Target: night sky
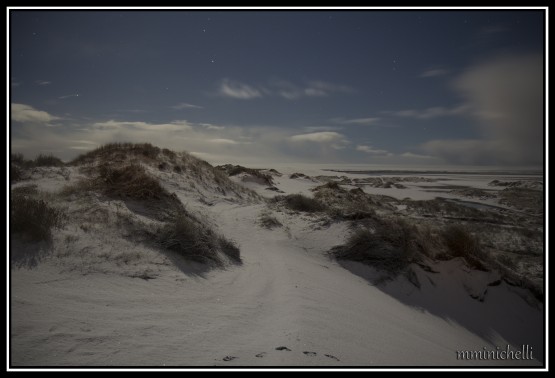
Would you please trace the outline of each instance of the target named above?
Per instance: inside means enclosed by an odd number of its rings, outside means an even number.
[[[382,10],[242,11],[152,10],[148,11],[66,10],[13,10],[9,11],[10,136],[12,152],[21,152],[29,158],[47,152],[67,160],[105,143],[117,141],[146,142],[179,151],[186,150],[213,163],[225,162],[258,165],[273,163],[331,163],[461,166],[541,167],[543,163],[544,99],[544,10]]]

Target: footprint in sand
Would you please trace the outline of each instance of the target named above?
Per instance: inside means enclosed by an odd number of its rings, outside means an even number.
[[[223,358],[223,361],[231,361],[237,358],[238,357],[231,356],[227,356]]]
[[[276,350],[280,350],[281,351],[283,350],[287,351],[291,351],[290,349],[284,346],[279,346],[281,347],[276,347]]]
[[[334,356],[329,354],[325,354],[326,357],[336,360],[337,361],[341,361],[336,357]]]
[[[318,354],[315,352],[307,351],[303,351],[303,355],[304,354],[308,356],[315,356]]]

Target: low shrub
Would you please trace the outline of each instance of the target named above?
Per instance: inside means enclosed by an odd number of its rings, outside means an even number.
[[[38,186],[35,184],[27,184],[29,185],[24,185],[16,187],[12,189],[12,195],[15,196],[33,196],[37,194],[38,194]]]
[[[25,235],[34,241],[51,240],[51,232],[53,228],[62,228],[65,217],[63,212],[50,206],[43,200],[31,198],[23,194],[18,193],[12,195],[10,203],[10,226],[12,234],[21,234]]]
[[[99,167],[96,183],[102,187],[106,195],[118,197],[125,197],[138,200],[160,199],[171,196],[160,184],[157,180],[149,175],[141,165],[133,164],[116,167],[106,164]]]
[[[12,164],[10,164],[10,181],[16,182],[19,181],[23,180],[24,177],[22,169],[16,165]]]
[[[468,263],[477,267],[482,267],[482,262],[487,258],[487,254],[481,247],[479,239],[475,236],[465,227],[461,225],[449,225],[444,229],[442,234],[444,242],[450,255],[456,257],[463,257]]]
[[[267,185],[272,186],[273,184],[273,180],[272,175],[263,173],[260,169],[247,168],[239,165],[234,165],[229,164],[225,165],[216,167],[216,169],[226,172],[228,176],[235,176],[240,174],[245,173],[258,178]]]
[[[236,262],[240,262],[240,250],[234,243],[217,234],[206,226],[185,214],[180,214],[171,221],[166,224],[158,233],[158,242],[164,248],[175,252],[188,259],[204,263],[213,263],[220,266],[222,262],[218,252],[222,252]]]
[[[148,143],[141,143],[137,144],[129,143],[109,143],[79,156],[73,160],[70,164],[77,165],[91,162],[96,159],[101,158],[106,160],[115,157],[121,158],[125,159],[128,153],[130,153],[136,156],[141,156],[150,159],[155,159],[160,153],[160,148]]]
[[[322,211],[326,209],[325,205],[319,201],[301,194],[293,194],[282,197],[287,207],[293,210],[312,213]]]
[[[55,156],[51,154],[47,155],[43,154],[39,154],[34,160],[26,160],[22,153],[16,153],[11,155],[11,166],[17,167],[21,170],[29,169],[36,167],[61,167],[66,165],[62,160]]]
[[[15,154],[11,154],[10,163],[15,166],[23,170],[28,169],[34,167],[34,161],[32,160],[27,160],[25,159],[23,154],[19,153],[13,153]]]
[[[52,155],[47,155],[39,154],[35,159],[33,163],[34,167],[60,167],[65,165],[63,161],[56,157]]]
[[[174,161],[176,157],[176,153],[175,152],[170,150],[166,148],[163,148],[162,151],[163,154],[170,158],[170,160]]]
[[[325,184],[321,186],[324,188],[335,190],[340,190],[341,188],[339,184],[335,181],[329,181]]]
[[[24,155],[20,153],[13,153],[15,154],[11,154],[11,158],[10,159],[11,163],[19,165],[23,165],[26,161],[24,158]]]
[[[353,233],[344,246],[338,247],[331,251],[335,258],[356,261],[373,266],[379,269],[397,273],[401,271],[412,262],[417,261],[418,257],[418,252],[421,252],[417,229],[401,219],[376,219],[372,229],[368,228],[360,229]]]
[[[506,267],[512,270],[514,270],[516,271],[518,267],[518,265],[514,259],[506,255],[501,255],[497,257],[497,261]]]
[[[217,240],[218,240],[219,247],[221,251],[222,252],[231,259],[236,262],[241,262],[240,254],[240,250],[236,244],[232,241],[222,236],[219,236]]]
[[[260,223],[264,228],[271,229],[277,227],[282,227],[282,223],[269,212],[265,211],[261,213],[260,218],[259,216]]]

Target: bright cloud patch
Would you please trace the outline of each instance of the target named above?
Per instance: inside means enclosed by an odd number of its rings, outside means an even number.
[[[290,138],[292,142],[300,142],[329,143],[344,141],[345,139],[343,135],[339,133],[335,132],[327,131],[317,132],[312,133],[295,135]]]
[[[239,144],[239,142],[229,139],[221,138],[218,138],[214,139],[210,139],[209,141],[213,143],[228,145],[234,145]]]
[[[46,124],[52,121],[60,119],[59,117],[55,117],[44,111],[38,110],[29,105],[12,103],[11,106],[11,120],[14,121],[24,123],[44,123]]]
[[[392,154],[386,150],[378,149],[373,148],[372,146],[362,145],[358,145],[355,150],[362,152],[373,155],[387,156],[391,156]]]
[[[453,116],[461,115],[469,113],[470,109],[470,104],[462,104],[454,107],[431,107],[424,109],[417,110],[413,109],[403,110],[398,111],[386,112],[385,113],[400,117],[412,118],[421,119],[430,119],[442,117]]]
[[[176,104],[178,105],[171,106],[171,108],[176,110],[191,109],[201,109],[204,107],[196,105],[182,102],[183,103]]]
[[[94,123],[93,126],[97,128],[104,129],[108,129],[129,128],[148,131],[179,131],[192,130],[192,126],[186,121],[172,121],[171,123],[163,124],[154,124],[143,122],[128,122],[109,120],[111,121]]]
[[[350,93],[354,90],[348,86],[335,84],[319,80],[311,81],[304,84],[296,84],[282,80],[273,80],[269,82],[267,86],[254,86],[227,79],[223,79],[218,91],[220,95],[227,97],[239,99],[252,99],[267,96],[278,96],[290,100],[294,100],[309,97],[324,97],[329,96],[335,93]]]
[[[337,119],[336,122],[347,125],[374,125],[381,120],[379,119],[381,118],[373,117],[370,117],[366,118],[346,119]]]
[[[245,100],[257,98],[262,96],[260,91],[255,88],[245,84],[227,79],[224,79],[221,84],[219,90],[219,94],[223,96],[237,99],[241,99]]]

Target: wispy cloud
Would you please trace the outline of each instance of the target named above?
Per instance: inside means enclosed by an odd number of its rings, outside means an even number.
[[[196,105],[183,102],[176,105],[170,107],[175,110],[190,109],[203,109],[203,107],[201,106]]]
[[[269,83],[272,90],[266,89],[266,93],[271,95],[272,94],[279,96],[288,100],[295,100],[303,96],[304,92],[303,88],[287,81],[279,80],[274,80]]]
[[[218,92],[222,96],[239,99],[251,99],[269,96],[277,96],[289,100],[296,100],[301,98],[314,97],[326,97],[336,93],[351,93],[355,90],[348,86],[331,83],[319,80],[309,81],[302,85],[282,80],[271,80],[267,85],[263,86],[259,85],[255,86],[228,79],[224,79],[221,83]]]
[[[67,147],[72,150],[81,150],[85,151],[86,150],[90,150],[99,146],[100,145],[96,142],[87,140],[71,140],[70,143],[74,144]]]
[[[303,130],[311,133],[315,132],[326,131],[339,131],[343,129],[342,127],[332,126],[306,126],[308,127],[304,127]]]
[[[198,125],[208,130],[216,130],[220,131],[225,129],[227,127],[220,125],[215,125],[208,123],[199,123]]]
[[[452,116],[467,114],[471,111],[471,106],[468,104],[462,104],[452,107],[431,107],[424,109],[417,110],[415,109],[411,109],[395,111],[386,111],[382,112],[385,114],[402,117],[421,119],[429,119],[441,117]]]
[[[365,145],[357,145],[356,150],[360,152],[363,152],[367,154],[381,156],[392,156],[393,154],[386,150],[381,149],[377,149],[371,146]]]
[[[326,97],[336,93],[350,93],[354,91],[352,88],[344,85],[340,85],[318,80],[314,81],[310,81],[304,85],[299,85],[280,80],[278,81],[273,81],[269,84],[271,89],[267,92],[289,100],[295,100],[304,97]]]
[[[409,159],[434,159],[434,157],[429,155],[418,154],[410,152],[405,152],[400,155],[401,157]]]
[[[227,145],[236,145],[241,143],[236,141],[235,140],[223,138],[216,138],[214,139],[209,139],[208,141],[212,143],[222,144]]]
[[[425,71],[418,76],[424,78],[434,77],[443,76],[449,73],[449,71],[445,69],[435,68],[437,69],[430,69]]]
[[[163,131],[167,132],[172,131],[184,131],[193,129],[192,125],[185,121],[173,121],[169,123],[156,124],[152,123],[142,122],[134,122],[120,121],[110,120],[105,122],[98,122],[93,124],[93,127],[100,129],[133,129],[147,131],[155,131],[159,132]]]
[[[75,97],[79,97],[79,94],[71,94],[69,95],[59,96],[58,99],[66,99]]]
[[[257,89],[253,87],[246,84],[234,81],[228,79],[224,79],[221,83],[219,89],[219,93],[221,96],[228,97],[236,99],[246,100],[258,98],[262,96],[261,92]]]
[[[36,83],[36,84],[40,86],[44,86],[52,84],[52,82],[50,81],[42,80],[38,80],[34,82]]]
[[[333,119],[333,121],[340,124],[349,125],[376,125],[380,120],[380,118],[376,117],[370,117],[366,118],[359,118],[351,119],[337,118]]]
[[[323,146],[328,146],[333,149],[337,150],[345,148],[350,143],[344,135],[336,132],[330,131],[321,131],[323,132],[318,132],[294,135],[290,137],[290,141],[296,144],[304,144],[308,143],[313,144],[319,144]]]
[[[342,134],[335,132],[325,131],[323,132],[317,132],[304,134],[300,134],[291,136],[291,140],[295,142],[306,142],[327,143],[337,141],[345,138]]]
[[[348,86],[335,84],[323,81],[310,81],[304,89],[304,95],[312,97],[317,97],[328,96],[334,93],[350,93],[354,91],[351,87]]]
[[[120,112],[129,113],[138,113],[136,114],[142,113],[146,113],[147,111],[143,109],[119,109],[116,111]]]
[[[53,121],[61,119],[61,118],[52,115],[44,111],[37,110],[31,106],[23,104],[11,103],[11,120],[22,123],[41,123],[48,124]]]

